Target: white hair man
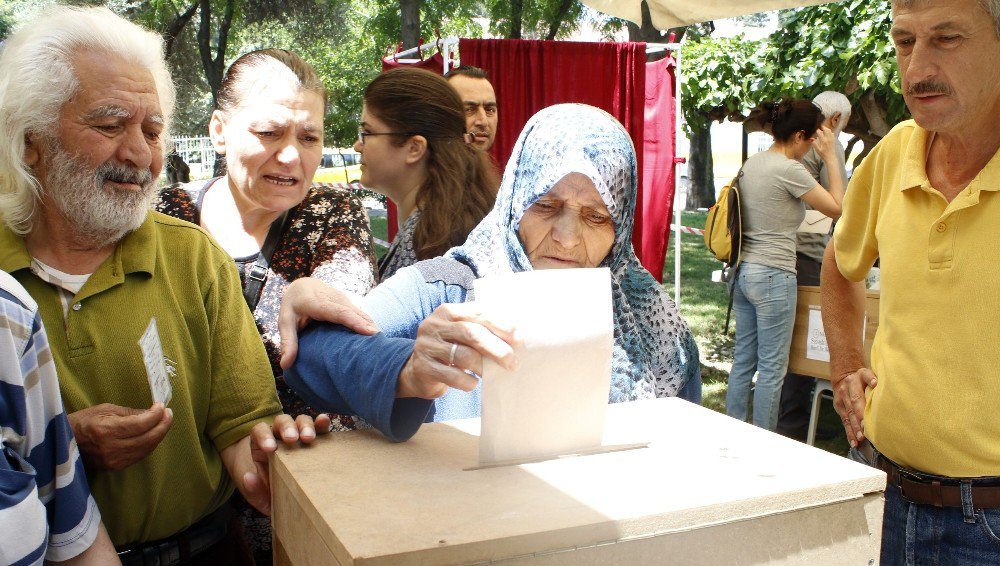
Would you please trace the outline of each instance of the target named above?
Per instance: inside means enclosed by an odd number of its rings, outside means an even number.
[[[824,121],[823,126],[831,129],[834,133],[839,135],[846,127],[849,121],[851,115],[852,109],[851,103],[847,97],[841,93],[834,91],[824,91],[815,97],[813,101],[820,109],[824,116]]]
[[[839,136],[847,126],[851,115],[851,103],[845,95],[834,91],[825,91],[816,96],[813,100],[814,104],[819,107],[824,117],[823,127],[829,128],[833,134],[843,180],[847,180],[845,157],[845,149],[839,140]],[[813,147],[801,160],[807,169],[820,184],[825,187],[829,187],[829,173],[824,162]],[[826,247],[824,242],[818,250],[810,249],[803,250],[801,246],[797,251],[804,254],[818,262],[822,261],[823,252]]]
[[[782,387],[776,432],[804,442],[807,438],[813,388],[815,384],[815,378],[787,372]],[[845,95],[834,91],[825,91],[816,96],[813,101],[823,114],[824,120],[822,126],[830,129],[834,135],[834,145],[842,180],[847,180],[845,149],[838,138],[847,124],[851,114],[851,103]],[[820,271],[825,248],[829,238],[827,234],[800,232],[796,234],[796,269],[797,285],[817,287],[820,283]],[[829,169],[814,146],[800,159],[807,170],[824,189],[830,186]]]
[[[822,276],[823,318],[830,349],[835,403],[853,447],[852,456],[885,471],[887,476],[881,564],[925,563],[1000,564],[997,528],[1000,523],[1000,423],[996,393],[1000,387],[1000,316],[995,267],[991,262],[1000,233],[1000,134],[997,124],[1000,108],[1000,0],[894,0],[892,34],[905,100],[914,119],[897,125],[856,169],[844,202],[844,210],[824,259]],[[878,257],[881,277],[880,320],[868,368],[862,350],[863,278]]]
[[[266,354],[245,304],[232,260],[195,226],[149,211],[163,163],[175,92],[165,64],[162,39],[102,8],[53,7],[10,37],[0,56],[0,205],[4,225],[0,227],[0,267],[14,276],[31,294],[46,325],[69,419],[89,476],[91,488],[111,537],[126,565],[155,555],[159,564],[180,563],[200,553],[216,553],[220,562],[241,560],[235,535],[227,531],[230,512],[226,503],[235,486],[252,503],[266,512],[269,507],[265,452],[277,448],[269,423],[296,438],[295,425],[280,410]],[[310,423],[302,428],[303,438],[315,436]]]

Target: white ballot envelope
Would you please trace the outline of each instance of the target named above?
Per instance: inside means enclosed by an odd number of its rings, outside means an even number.
[[[542,270],[485,278],[475,281],[475,298],[482,306],[485,314],[513,322],[523,342],[516,350],[521,366],[514,373],[489,360],[484,360],[482,380],[482,410],[479,465],[544,458],[593,450],[601,446],[610,385],[613,325],[610,271],[606,268]]]
[[[138,342],[142,352],[153,400],[167,405],[172,398],[172,385],[170,381],[170,375],[162,348],[155,317],[153,317],[142,337]]]
[[[811,233],[828,234],[832,226],[833,219],[816,210],[806,210],[804,219],[797,229],[797,232]]]

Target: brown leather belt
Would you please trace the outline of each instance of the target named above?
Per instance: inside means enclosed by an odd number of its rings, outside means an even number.
[[[888,484],[897,487],[904,499],[912,503],[940,507],[949,507],[962,508],[961,490],[964,483],[969,483],[974,509],[993,509],[1000,508],[1000,477],[954,478],[928,474],[899,466],[883,455],[870,443],[866,440],[858,445],[858,451],[874,466],[887,474]]]

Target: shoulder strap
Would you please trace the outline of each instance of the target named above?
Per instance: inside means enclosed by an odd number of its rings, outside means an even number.
[[[202,192],[203,196],[204,194],[211,185],[216,181],[222,177],[217,176],[209,179],[205,183],[202,188]]]
[[[724,333],[727,336],[732,313],[734,288],[737,283],[736,279],[741,266],[742,238],[742,193],[739,183],[743,175],[742,165],[731,185],[733,198],[730,204],[730,217],[727,221],[732,235],[732,243],[731,262],[727,267],[728,272],[727,285],[729,293]]]
[[[743,194],[740,185],[740,181],[743,175],[742,166],[738,173],[732,182],[729,194],[729,201],[728,216],[726,219],[727,227],[731,237],[731,247],[730,260],[727,265],[734,267],[738,266],[741,260],[743,236],[742,209],[742,204]]]
[[[268,269],[278,242],[288,222],[291,213],[287,210],[278,218],[272,222],[256,262],[247,269],[243,293],[251,312],[255,310],[268,274]]]

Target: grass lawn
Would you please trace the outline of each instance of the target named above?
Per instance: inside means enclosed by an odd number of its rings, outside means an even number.
[[[711,282],[711,272],[721,268],[721,264],[708,253],[701,235],[682,234],[681,253],[681,277],[680,310],[688,322],[698,342],[702,362],[703,390],[703,405],[719,412],[725,412],[726,383],[733,356],[733,334],[734,322],[730,320],[729,333],[724,333],[728,296],[725,284]],[[831,402],[827,400],[821,400],[816,446],[845,456],[849,448],[843,428]],[[674,294],[674,234],[671,233],[663,277],[664,288],[673,298]],[[682,225],[698,228],[704,227],[706,213],[682,212]]]
[[[387,217],[380,217],[370,218],[370,220],[373,236],[384,241],[388,241]],[[385,247],[375,244],[376,259],[380,259],[388,251]]]
[[[688,322],[698,342],[701,357],[703,382],[703,405],[719,412],[725,412],[726,383],[733,356],[733,324],[731,320],[728,334],[724,333],[728,297],[725,284],[711,282],[711,272],[721,268],[721,264],[709,255],[701,236],[683,233],[681,248],[682,256],[680,310]],[[848,447],[844,431],[830,401],[822,400],[821,405],[816,446],[837,454],[846,455]],[[672,298],[674,294],[674,236],[672,232],[663,276],[664,288]],[[700,228],[704,226],[706,213],[683,212],[682,225]],[[371,219],[373,235],[377,238],[387,241],[387,226],[385,217]],[[376,256],[381,259],[386,249],[376,244]]]

